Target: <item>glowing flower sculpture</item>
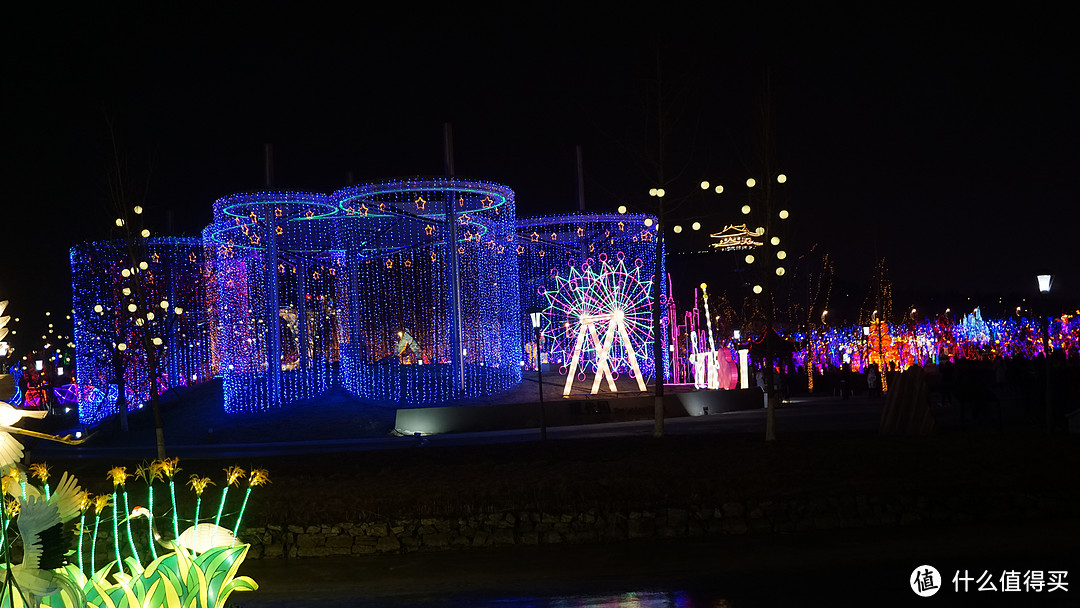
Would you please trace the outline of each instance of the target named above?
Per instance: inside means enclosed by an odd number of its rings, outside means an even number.
[[[201,477],[197,475],[191,475],[189,479],[188,485],[196,494],[196,503],[193,524],[197,529],[199,523],[202,495],[208,485],[213,485],[212,480],[208,477]]]
[[[77,561],[77,565],[81,573],[83,570],[83,545],[85,534],[85,518],[86,512],[95,502],[94,497],[88,492],[83,492],[79,505],[80,517],[78,528]]]
[[[162,479],[162,470],[161,461],[157,460],[150,462],[141,464],[136,470],[135,476],[144,480],[147,484],[147,492],[148,510],[150,514],[147,519],[150,530],[153,530],[153,520],[154,500],[153,481]],[[154,544],[150,542],[150,550],[153,558],[157,559],[157,553]]]
[[[48,484],[48,480],[50,475],[50,467],[44,463],[34,463],[28,466],[32,475],[42,482],[44,488],[45,496],[47,500],[50,498],[51,494],[50,488]]]
[[[122,575],[124,573],[120,548],[119,522],[117,497],[121,493],[123,497],[125,514],[129,509],[129,504],[126,483],[127,479],[133,475],[126,472],[126,467],[115,467],[107,472],[107,476],[112,482],[114,486],[113,501],[114,546],[119,570]],[[126,518],[125,523],[130,547],[133,555],[141,562],[141,558],[135,546],[131,529],[130,518]]]
[[[223,487],[218,511],[214,523],[215,526],[219,526],[228,492],[230,486],[239,484],[245,475],[245,471],[240,466],[231,466],[224,469],[226,476],[226,483]]]
[[[569,375],[564,393],[568,393],[575,374],[577,380],[584,381],[589,372],[596,374],[592,392],[596,392],[601,380],[607,379],[611,391],[619,374],[628,373],[637,380],[640,391],[645,389],[643,377],[653,375],[651,352],[652,340],[651,281],[640,280],[641,262],[636,261],[628,267],[623,256],[619,253],[613,263],[603,254],[596,259],[591,258],[579,266],[572,259],[566,274],[553,271],[556,288],[546,292],[549,304],[545,334],[552,345],[551,354],[563,363],[560,371]]]
[[[172,518],[174,538],[179,537],[178,512],[176,500],[174,477],[181,469],[178,465],[178,458],[166,458],[159,461],[160,470],[165,477],[168,478],[171,498],[172,500]]]
[[[239,533],[242,519],[252,488],[270,483],[269,475],[266,469],[252,469],[248,477],[248,484],[235,527],[235,532]]]

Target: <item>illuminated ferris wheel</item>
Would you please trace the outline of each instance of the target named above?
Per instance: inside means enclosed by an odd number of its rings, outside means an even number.
[[[546,292],[549,304],[547,317],[549,324],[545,333],[552,347],[550,352],[561,364],[560,371],[568,376],[564,394],[568,394],[573,380],[584,381],[589,373],[595,374],[592,392],[597,392],[601,382],[606,380],[610,389],[615,390],[614,382],[620,374],[627,373],[636,380],[640,390],[645,390],[643,378],[653,372],[651,356],[652,340],[651,281],[640,281],[641,262],[637,259],[628,267],[621,253],[614,262],[602,254],[577,266],[572,260],[566,275],[553,271],[556,288]]]

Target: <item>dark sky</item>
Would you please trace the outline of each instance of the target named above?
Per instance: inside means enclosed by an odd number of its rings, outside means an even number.
[[[456,173],[506,184],[516,191],[519,215],[574,210],[576,203],[575,145],[584,147],[587,208],[607,212],[621,203],[647,212],[657,180],[658,89],[662,94],[665,187],[678,217],[699,217],[709,231],[738,221],[745,177],[759,177],[763,99],[772,105],[774,165],[790,177],[783,194],[792,213],[792,249],[815,242],[832,256],[845,292],[865,290],[876,255],[885,256],[898,292],[942,294],[934,305],[964,297],[1031,296],[1038,268],[1058,273],[1056,288],[1074,303],[1080,296],[1076,249],[1078,217],[1075,186],[1077,123],[1075,49],[1063,14],[901,12],[813,7],[795,11],[660,7],[647,10],[534,7],[432,12],[413,4],[399,10],[337,7],[316,11],[299,4],[264,2],[206,9],[189,2],[171,10],[129,2],[62,10],[58,5],[13,8],[4,40],[4,193],[6,264],[0,265],[0,295],[27,324],[71,303],[67,250],[77,242],[109,238],[112,225],[104,184],[112,157],[110,125],[133,183],[145,183],[149,225],[160,235],[171,212],[174,233],[195,235],[209,220],[216,197],[263,188],[263,144],[274,144],[276,187],[328,192],[354,182],[443,172],[443,123],[453,124]],[[703,195],[697,185],[702,178],[727,186],[725,195]],[[701,246],[685,235],[668,239],[672,250]]]

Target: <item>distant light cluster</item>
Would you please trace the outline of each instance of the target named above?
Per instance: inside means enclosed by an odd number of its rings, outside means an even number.
[[[902,370],[914,364],[923,366],[949,360],[984,360],[996,357],[1035,359],[1045,353],[1043,338],[1047,335],[1039,319],[1024,317],[1012,317],[1000,319],[984,319],[979,308],[954,321],[946,317],[926,320],[920,323],[900,324],[872,321],[866,326],[826,327],[807,333],[793,333],[787,338],[805,345],[794,353],[794,361],[801,366],[807,365],[819,371],[848,364],[853,370],[864,371],[869,364]],[[1050,320],[1047,347],[1068,357],[1080,355],[1080,318],[1075,315],[1064,315]]]

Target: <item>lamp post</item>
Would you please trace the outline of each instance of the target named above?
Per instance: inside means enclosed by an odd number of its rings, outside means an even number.
[[[536,308],[528,311],[531,323],[534,330],[535,344],[535,357],[537,372],[538,391],[541,417],[541,440],[547,440],[546,410],[544,400],[542,377],[542,371],[540,351],[540,328],[543,309]]]
[[[1049,305],[1048,301],[1052,285],[1053,276],[1049,274],[1038,274],[1037,279],[1038,287],[1043,299],[1044,315],[1044,330],[1042,338],[1043,342],[1044,367],[1046,379],[1045,395],[1046,417],[1046,427],[1047,433],[1052,433],[1054,429],[1054,420],[1051,373],[1051,363],[1049,357],[1049,334],[1050,330]]]

